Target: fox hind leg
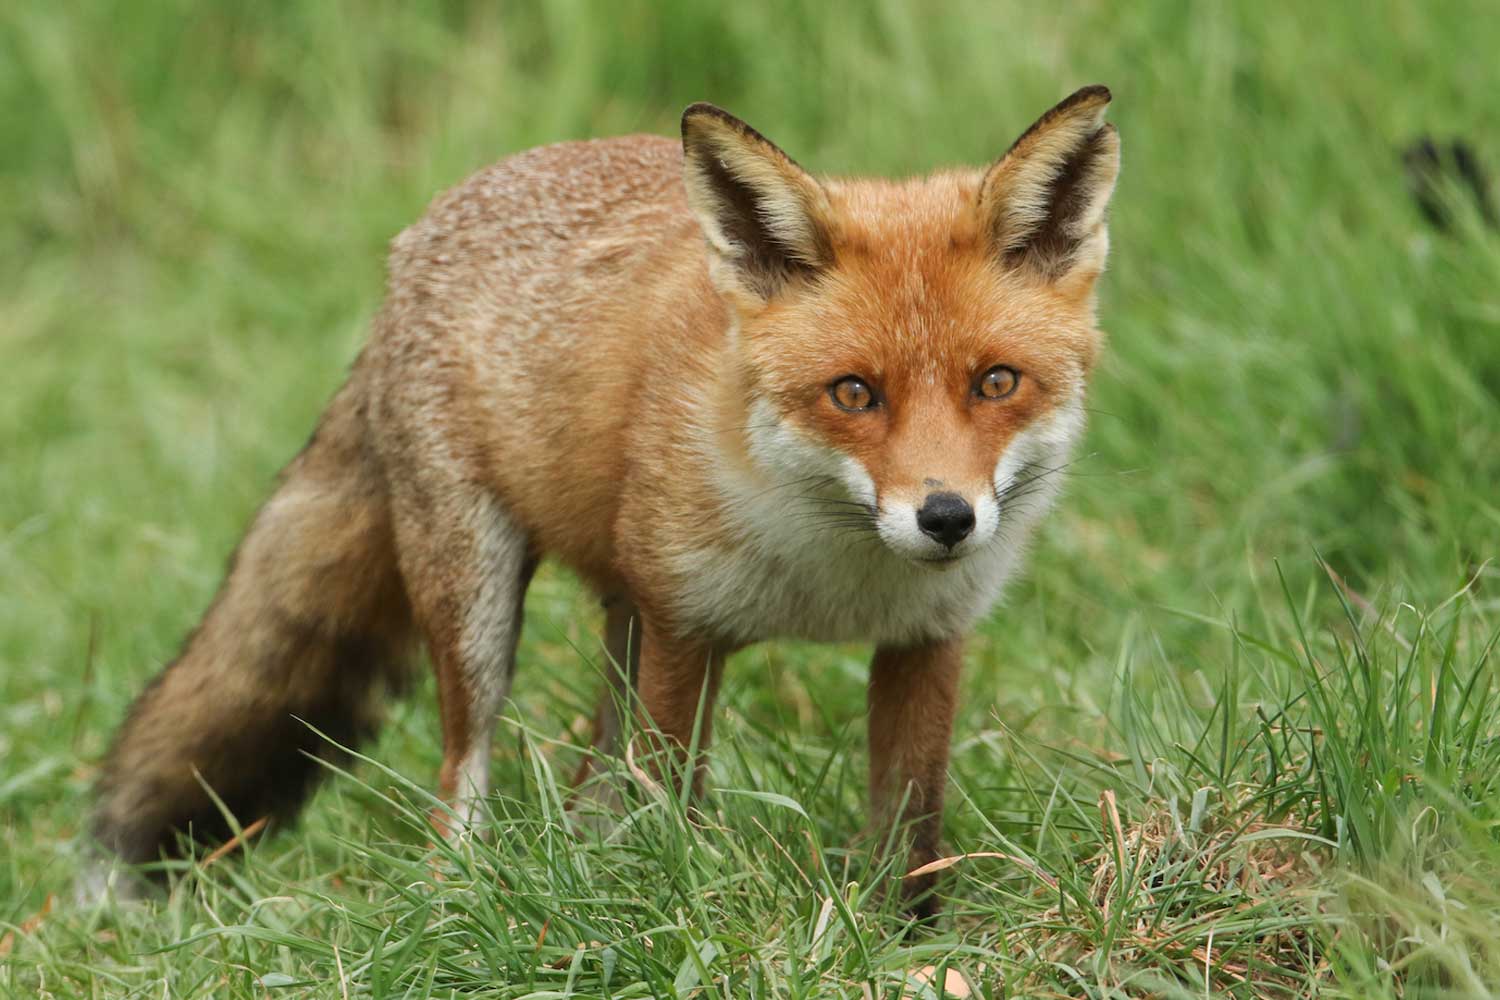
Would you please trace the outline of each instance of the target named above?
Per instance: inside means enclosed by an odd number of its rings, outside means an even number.
[[[473,486],[448,484],[442,490],[398,497],[398,555],[416,621],[427,641],[437,683],[444,747],[438,790],[452,811],[434,814],[434,824],[448,837],[471,830],[488,790],[490,748],[497,717],[509,693],[521,625],[525,592],[538,562],[525,531],[492,495]]]

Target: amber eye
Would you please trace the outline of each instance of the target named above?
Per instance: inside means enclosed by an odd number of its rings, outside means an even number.
[[[1002,399],[1012,394],[1019,385],[1020,375],[1014,369],[1001,365],[990,369],[981,377],[976,390],[981,397],[988,399]]]
[[[846,376],[833,383],[829,390],[831,398],[838,407],[850,411],[861,411],[869,409],[875,404],[874,394],[868,385],[861,379],[855,376]]]

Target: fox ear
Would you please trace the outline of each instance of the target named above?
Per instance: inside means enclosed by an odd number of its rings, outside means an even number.
[[[986,173],[978,196],[981,219],[999,257],[1006,266],[1030,271],[1053,283],[1088,288],[1103,269],[1108,247],[1105,213],[1119,169],[1119,143],[1117,131],[1103,119],[1112,95],[1105,86],[1083,87],[1040,117]]]
[[[763,301],[774,295],[791,280],[811,276],[833,260],[829,230],[830,209],[823,188],[779,148],[743,122],[711,104],[697,103],[687,108],[681,121],[687,199],[698,219],[711,250],[714,281],[727,292],[726,283]]]

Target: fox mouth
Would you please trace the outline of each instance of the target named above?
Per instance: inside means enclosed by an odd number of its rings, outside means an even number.
[[[945,555],[926,557],[916,557],[914,561],[935,569],[942,569],[950,567],[964,560],[964,555],[956,553],[950,553]]]

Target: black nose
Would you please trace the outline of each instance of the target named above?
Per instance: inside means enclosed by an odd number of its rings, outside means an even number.
[[[928,495],[916,515],[919,528],[925,533],[950,549],[970,534],[975,524],[974,511],[967,501],[957,494],[950,492],[939,492]]]

